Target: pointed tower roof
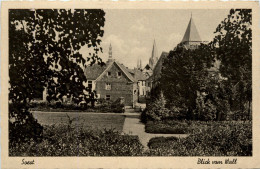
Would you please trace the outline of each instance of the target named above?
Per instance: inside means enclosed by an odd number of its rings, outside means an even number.
[[[152,69],[154,67],[158,60],[158,54],[156,45],[155,40],[154,38],[154,40],[152,52],[151,58],[149,60],[149,64],[151,67]]]
[[[201,41],[201,38],[200,37],[197,29],[192,18],[192,14],[187,28],[183,38],[181,42],[197,42]]]
[[[154,40],[152,52],[152,54],[151,58],[158,58],[157,53],[157,49],[155,39]]]

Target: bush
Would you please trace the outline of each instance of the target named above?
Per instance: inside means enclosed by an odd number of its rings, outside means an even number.
[[[175,137],[153,137],[155,138],[151,138],[148,143],[148,147],[151,149],[156,149],[161,147],[162,143],[169,142],[173,142],[171,141],[175,142],[179,139]]]
[[[59,111],[57,112],[64,111],[79,111],[98,112],[108,112],[123,113],[124,111],[124,104],[120,104],[120,100],[119,99],[114,102],[111,102],[113,101],[103,99],[99,99],[97,104],[94,108],[90,107],[89,108],[87,103],[82,103],[78,105],[73,103],[67,103],[55,102],[51,103],[45,102],[31,102],[29,106],[32,111]]]
[[[86,130],[82,128],[73,128],[69,125],[61,125],[59,126],[46,126],[44,129],[43,140],[39,143],[32,141],[29,143],[17,143],[11,144],[9,151],[9,156],[135,156],[142,155],[143,147],[136,136],[123,135],[113,130],[109,130],[99,131],[95,132],[91,130]]]
[[[189,130],[189,126],[186,122],[176,121],[168,121],[158,122],[148,121],[145,126],[145,132],[150,133],[170,134],[187,134]]]
[[[9,142],[10,144],[24,142],[28,142],[32,140],[36,141],[37,142],[41,140],[43,132],[43,128],[33,116],[29,111],[27,107],[22,103],[10,103],[9,106]]]
[[[121,99],[119,98],[111,104],[111,112],[118,113],[124,113],[125,109],[124,110],[125,106],[124,103],[121,103]]]
[[[252,156],[252,123],[247,121],[248,122],[193,122],[191,128],[192,128],[191,135],[186,138],[182,138],[177,140],[173,140],[167,139],[163,142],[160,140],[152,140],[147,144],[151,145],[151,149],[147,153],[148,155],[157,156],[171,155],[176,156]]]
[[[168,119],[172,117],[172,113],[169,109],[165,108],[166,101],[162,93],[161,93],[160,97],[153,102],[149,103],[146,110],[142,112],[142,118],[147,118],[142,120],[144,121],[158,121]]]

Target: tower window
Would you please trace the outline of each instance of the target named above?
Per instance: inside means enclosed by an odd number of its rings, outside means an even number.
[[[107,72],[107,76],[111,76],[111,72]]]

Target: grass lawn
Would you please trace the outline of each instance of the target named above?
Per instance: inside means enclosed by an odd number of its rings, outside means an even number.
[[[101,130],[105,128],[108,129],[115,129],[115,130],[120,132],[122,131],[125,118],[123,115],[100,114],[86,113],[67,113],[71,119],[73,119],[72,125],[77,126],[81,126],[86,129],[89,128],[95,130]],[[39,123],[43,125],[64,124],[68,124],[69,119],[68,118],[65,112],[57,112],[53,113],[49,112],[33,112],[34,117],[38,120]]]

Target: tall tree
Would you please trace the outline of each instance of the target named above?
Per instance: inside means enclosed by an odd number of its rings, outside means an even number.
[[[245,113],[250,117],[251,110],[250,106],[252,101],[252,28],[251,30],[252,22],[252,9],[231,9],[229,14],[218,26],[216,30],[216,35],[214,39],[212,44],[216,49],[216,54],[217,58],[221,61],[220,68],[220,72],[222,76],[226,78],[228,82],[226,88],[232,88],[232,98],[234,103],[237,102],[239,103],[239,110],[242,114]],[[246,110],[246,101],[248,104]]]
[[[98,52],[102,52],[102,48],[100,47],[101,39],[104,33],[103,29],[105,21],[105,15],[104,11],[95,9],[91,10],[86,10],[76,9],[72,10],[58,9],[39,9],[33,10],[21,9],[11,9],[9,12],[9,64],[10,86],[9,100],[12,102],[9,112],[9,117],[10,133],[16,133],[14,131],[19,131],[15,134],[11,134],[9,138],[18,137],[25,140],[27,136],[23,133],[31,133],[33,135],[41,134],[40,129],[35,132],[32,125],[37,126],[37,123],[33,118],[31,114],[28,110],[28,102],[33,99],[38,90],[48,86],[49,94],[49,100],[53,99],[55,100],[60,99],[65,95],[70,95],[76,103],[80,102],[80,95],[83,95],[84,93],[86,78],[85,79],[83,68],[88,63],[92,64],[96,62],[103,64],[102,60],[98,56]],[[80,48],[86,45],[90,48],[89,57],[85,59],[79,52]],[[30,132],[27,131],[31,128]],[[20,131],[25,130],[24,132]]]
[[[208,45],[202,45],[197,48],[193,50],[187,49],[181,45],[178,45],[175,50],[171,51],[167,59],[164,61],[160,83],[162,89],[165,96],[168,101],[168,106],[173,107],[179,109],[184,113],[186,113],[189,117],[187,118],[194,118],[194,112],[196,109],[196,104],[197,92],[201,90],[204,85],[205,79],[208,75],[207,67],[211,66],[213,62]]]

